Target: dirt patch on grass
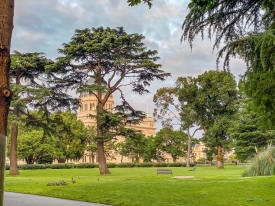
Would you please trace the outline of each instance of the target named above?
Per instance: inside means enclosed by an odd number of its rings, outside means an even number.
[[[175,176],[171,178],[185,179],[196,178],[193,176]]]

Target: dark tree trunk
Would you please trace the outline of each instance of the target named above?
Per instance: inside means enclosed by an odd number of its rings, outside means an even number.
[[[12,125],[11,138],[10,159],[10,175],[18,175],[20,174],[17,166],[17,145],[18,129],[18,125],[17,123],[13,123]],[[13,112],[16,117],[19,117],[19,105],[16,105]],[[20,77],[19,72],[17,69],[16,80],[16,85],[19,85],[20,83]]]
[[[222,150],[222,146],[220,145],[218,145],[217,148],[217,159],[216,157],[217,161],[217,168],[222,169],[224,168],[222,160],[223,158]]]
[[[175,163],[177,159],[177,157],[172,157],[173,161],[173,163]]]
[[[8,115],[9,107],[11,99],[11,92],[9,88],[9,79],[10,57],[10,48],[13,26],[14,4],[14,0],[1,0],[0,3],[0,135],[7,136],[7,129]],[[0,156],[0,185],[0,206],[3,206],[4,177],[5,157]],[[6,147],[5,141],[0,141],[0,148],[3,149]]]
[[[188,147],[186,157],[186,167],[190,167],[190,157],[192,142],[192,138],[188,133]]]
[[[98,139],[97,141],[98,155],[98,162],[100,174],[110,174],[110,172],[107,166],[107,165],[104,149],[104,141],[102,139]]]
[[[15,122],[12,126],[11,137],[11,141],[10,158],[10,175],[18,175],[20,174],[17,166],[17,142],[18,130],[18,126]]]
[[[104,148],[104,140],[102,139],[103,135],[103,130],[100,124],[98,122],[97,125],[97,138],[98,136],[97,143],[97,149],[98,159],[98,163],[100,174],[110,174],[110,172],[107,166],[106,158]],[[102,93],[98,92],[98,97],[97,114],[98,114],[103,111],[103,106],[104,106],[102,102]],[[98,85],[101,85],[101,75],[98,79]],[[101,74],[101,71],[99,66],[98,69],[98,73]]]

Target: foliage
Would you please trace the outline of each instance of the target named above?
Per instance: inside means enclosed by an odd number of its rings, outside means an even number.
[[[118,143],[118,144],[120,148],[119,152],[121,155],[129,157],[134,159],[135,162],[139,162],[140,158],[142,157],[145,152],[146,146],[146,138],[144,134],[142,132],[134,130],[135,129],[124,129],[124,133],[123,136],[126,137],[125,141]]]
[[[142,1],[147,4],[149,8],[151,8],[153,4],[151,2],[154,0],[127,0],[127,1],[129,4],[129,6],[134,6],[140,4]]]
[[[81,163],[80,164],[76,164],[75,163],[74,168],[98,168],[98,165],[94,163]]]
[[[55,145],[56,151],[57,149],[55,158],[59,160],[71,159],[75,159],[75,160],[79,159],[83,157],[87,142],[88,134],[88,129],[87,129],[82,121],[78,120],[76,114],[75,114],[70,111],[67,111],[63,112],[55,112],[51,115],[52,123],[53,121],[52,127],[56,128],[55,129],[56,147]]]
[[[265,176],[274,175],[275,153],[275,147],[270,145],[265,149],[264,149],[255,155],[255,157],[251,159],[251,163],[250,164],[247,168],[245,172],[243,174],[244,177],[253,176]]]
[[[231,127],[230,135],[234,140],[236,158],[242,162],[254,156],[256,152],[262,148],[266,147],[267,145],[273,141],[274,137],[274,126],[270,125],[269,126],[267,122],[263,122],[265,114],[261,113],[257,113],[253,111],[253,101],[245,95],[244,90],[244,85],[243,81],[239,81],[239,94],[238,103],[240,107],[238,111],[235,116],[236,117]]]
[[[54,65],[49,66],[47,70],[56,74],[56,78],[54,82],[58,88],[65,90],[76,89],[79,93],[93,95],[97,98],[98,104],[96,108],[97,113],[97,143],[99,168],[101,174],[105,174],[110,173],[106,164],[106,158],[104,152],[104,142],[112,139],[116,136],[109,131],[110,127],[114,127],[123,120],[123,115],[129,117],[124,119],[128,123],[138,124],[145,116],[143,112],[134,110],[124,97],[122,88],[130,87],[134,93],[141,95],[149,92],[147,88],[152,80],[163,80],[170,74],[160,70],[161,65],[156,63],[159,58],[156,50],[148,50],[143,42],[144,36],[137,34],[127,34],[122,27],[114,29],[101,27],[90,29],[76,30],[74,35],[69,43],[63,44],[63,48],[58,50],[64,56],[58,58]],[[113,114],[104,110],[104,106],[108,99],[114,92],[120,93],[122,103],[115,108],[117,113]],[[89,84],[88,78],[93,79],[93,83]]]
[[[252,98],[253,105],[252,109],[259,114],[266,114],[262,116],[263,127],[273,125],[275,121],[274,114],[275,109],[274,98],[274,54],[274,48],[273,43],[275,38],[274,21],[274,1],[268,0],[254,0],[244,1],[236,0],[228,1],[216,0],[208,6],[202,8],[193,4],[183,24],[183,31],[182,40],[188,40],[191,46],[196,35],[201,34],[203,39],[205,30],[208,31],[208,38],[215,38],[214,47],[219,47],[221,40],[225,40],[225,45],[218,53],[217,63],[225,56],[224,67],[229,69],[229,64],[231,57],[243,59],[247,64],[247,70],[243,77],[245,84],[246,95]]]
[[[39,161],[39,159],[45,156],[55,157],[55,153],[56,139],[52,136],[44,136],[42,130],[34,130],[28,127],[23,130],[19,133],[18,140],[18,156],[21,160],[22,159],[24,158],[27,163],[30,164],[34,164],[34,163]]]
[[[50,165],[50,168],[53,169],[69,169],[74,168],[74,164],[68,163],[60,163],[58,164],[54,164]]]
[[[173,162],[174,162],[180,157],[181,157],[185,156],[185,152],[187,148],[187,143],[188,139],[186,134],[182,132],[178,131],[173,131],[172,129],[168,128],[163,128],[156,134],[155,141],[157,148],[162,151],[168,154],[173,158]]]
[[[190,77],[185,79],[184,86],[179,93],[179,99],[182,103],[183,110],[182,116],[185,116],[186,111],[183,109],[187,108],[187,112],[192,111],[192,118],[196,119],[196,124],[200,125],[204,130],[204,135],[203,140],[206,146],[211,150],[216,150],[217,160],[221,165],[222,157],[222,150],[228,148],[230,138],[227,131],[232,123],[233,115],[238,110],[236,103],[237,96],[236,83],[232,74],[224,71],[208,71],[194,79]]]

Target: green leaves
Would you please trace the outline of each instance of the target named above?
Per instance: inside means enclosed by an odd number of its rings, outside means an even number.
[[[153,4],[150,2],[154,0],[128,0],[127,1],[129,4],[129,6],[135,6],[141,3],[141,1],[143,1],[144,3],[148,3],[147,4],[150,10],[150,8],[151,8]]]

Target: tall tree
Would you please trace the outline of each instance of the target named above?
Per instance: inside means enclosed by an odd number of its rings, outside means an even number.
[[[20,115],[23,114],[27,115],[26,110],[31,107],[35,106],[36,102],[40,99],[42,99],[46,96],[44,90],[43,86],[41,86],[41,82],[45,76],[45,65],[51,64],[53,62],[46,58],[44,54],[40,53],[27,53],[23,54],[15,50],[11,57],[11,69],[10,67],[11,88],[13,93],[13,97],[11,106],[10,110],[11,110],[9,121],[11,125],[11,133],[10,166],[10,175],[15,175],[19,174],[17,167],[17,154],[16,156],[17,148],[18,122],[20,121]],[[39,90],[39,92],[36,91]]]
[[[127,34],[122,27],[115,29],[99,27],[90,29],[78,30],[68,44],[63,44],[63,48],[58,51],[65,56],[57,59],[55,65],[49,67],[49,71],[58,73],[61,77],[57,79],[57,86],[76,89],[80,92],[85,92],[94,96],[98,99],[97,111],[97,115],[104,115],[104,106],[110,96],[115,92],[119,92],[123,103],[115,109],[121,112],[130,111],[131,116],[127,121],[133,121],[137,123],[140,118],[144,116],[142,112],[135,111],[126,100],[122,90],[125,86],[132,88],[132,91],[141,95],[150,92],[145,88],[149,86],[151,81],[158,80],[163,80],[171,74],[166,73],[159,69],[162,65],[154,63],[160,58],[156,56],[157,51],[153,50],[148,50],[143,42],[144,36],[137,34]],[[97,144],[99,169],[101,174],[106,174],[110,173],[107,167],[104,149],[104,125],[97,121]],[[94,82],[90,85],[85,83],[88,78],[92,78]]]
[[[196,126],[196,118],[194,118],[195,112],[191,109],[193,109],[190,104],[186,104],[186,102],[180,102],[178,99],[178,94],[182,87],[186,87],[190,84],[184,83],[187,81],[192,81],[192,78],[183,78],[179,77],[176,82],[175,87],[165,88],[158,89],[153,99],[157,108],[154,111],[154,116],[162,121],[162,126],[164,127],[173,128],[174,125],[179,125],[181,130],[186,130],[189,138],[188,143],[188,147],[186,155],[186,166],[189,167],[190,165],[190,159],[192,140],[195,134],[201,127],[196,128],[194,132],[191,135],[190,129]]]
[[[216,148],[216,159],[218,164],[218,168],[223,168],[222,160],[223,158],[223,150],[228,143],[229,138],[228,133],[228,129],[232,118],[237,109],[235,103],[237,95],[236,87],[236,83],[233,76],[229,73],[224,71],[210,71],[200,75],[196,78],[195,83],[190,82],[190,87],[183,87],[179,93],[179,100],[187,103],[192,106],[196,115],[197,119],[197,123],[204,128],[204,141],[207,147],[212,148]],[[188,89],[191,87],[192,89]]]

